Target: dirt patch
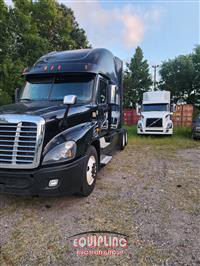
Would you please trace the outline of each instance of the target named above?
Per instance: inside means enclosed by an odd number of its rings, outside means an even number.
[[[178,150],[172,153],[167,149],[156,149],[152,146],[144,145],[140,147],[129,144],[126,150],[116,154],[110,164],[100,170],[95,190],[89,198],[79,198],[74,196],[59,198],[32,198],[0,195],[0,265],[137,265],[200,265],[200,166],[199,162],[200,156],[199,149]],[[103,230],[116,231],[128,235],[128,245],[123,255],[102,256],[76,255],[76,250],[72,245],[72,240],[68,238],[77,233],[93,230]]]

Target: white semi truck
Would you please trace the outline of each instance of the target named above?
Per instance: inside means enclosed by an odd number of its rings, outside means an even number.
[[[150,135],[154,134],[165,135],[172,135],[173,133],[173,123],[171,119],[171,110],[170,97],[170,92],[168,91],[148,91],[150,92],[145,92],[143,95],[143,99],[141,107],[139,112],[140,116],[137,127],[137,133],[140,134],[146,134]]]

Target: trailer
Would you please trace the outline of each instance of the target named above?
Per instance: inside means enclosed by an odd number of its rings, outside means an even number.
[[[140,135],[145,135],[143,134],[150,135],[172,135],[173,133],[173,124],[171,116],[172,114],[171,112],[170,93],[169,91],[148,91],[150,92],[145,92],[143,95],[143,99],[141,108],[139,114],[140,114],[140,118],[137,125],[137,133]]]
[[[122,61],[118,58],[113,56],[111,52],[105,49],[84,49],[70,51],[54,52],[44,55],[31,67],[24,70],[25,86],[21,89],[16,89],[16,103],[0,107],[0,193],[31,195],[48,195],[79,194],[86,197],[93,191],[97,177],[97,173],[101,166],[106,165],[112,158],[113,151],[118,148],[123,150],[127,143],[127,131],[122,127],[123,121],[123,107],[122,74],[123,68]]]

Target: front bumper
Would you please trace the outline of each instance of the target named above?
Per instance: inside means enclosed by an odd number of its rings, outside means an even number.
[[[165,129],[146,128],[143,128],[141,131],[141,128],[137,128],[137,134],[144,135],[172,135],[173,133],[173,128],[167,130]]]
[[[82,157],[74,162],[62,165],[53,166],[45,167],[35,170],[14,170],[0,169],[0,194],[19,194],[23,195],[50,196],[55,196],[68,194],[72,194],[80,191],[82,181],[85,158],[86,157]],[[58,179],[59,181],[57,187],[49,187],[48,184],[51,179]]]

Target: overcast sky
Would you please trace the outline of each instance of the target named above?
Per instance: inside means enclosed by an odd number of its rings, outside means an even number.
[[[67,1],[61,0],[59,1],[72,8],[76,18],[81,27],[85,28],[89,41],[93,47],[103,47],[107,48],[126,62],[134,54],[135,48],[139,45],[143,49],[144,55],[148,60],[150,64],[158,64],[163,61],[181,54],[186,54],[191,52],[195,45],[200,43],[200,5],[199,1],[178,1],[168,1],[164,0],[158,1],[114,1],[110,0],[104,1],[96,0],[98,1]]]

